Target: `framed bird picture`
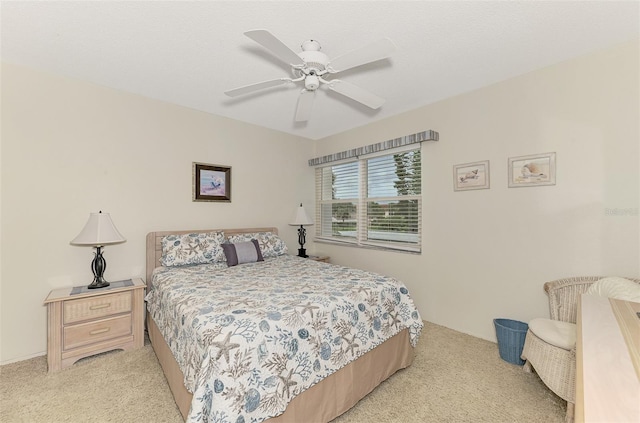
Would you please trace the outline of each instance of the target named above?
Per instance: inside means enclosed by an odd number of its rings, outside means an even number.
[[[453,166],[454,182],[454,191],[476,190],[481,189],[487,189],[490,187],[489,160],[462,164]]]
[[[508,164],[509,180],[508,184],[509,188],[516,187],[543,186],[556,184],[556,152],[547,153],[522,156],[508,158]]]
[[[192,185],[193,201],[231,202],[231,167],[199,163],[194,162],[192,169],[193,178]]]

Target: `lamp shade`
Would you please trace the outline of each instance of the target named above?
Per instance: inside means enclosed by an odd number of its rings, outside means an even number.
[[[101,211],[98,213],[91,213],[89,219],[82,230],[70,243],[73,245],[82,245],[99,246],[118,243],[126,241],[126,240],[118,231],[110,217],[109,213],[102,213]]]
[[[296,208],[296,210],[293,219],[291,223],[288,224],[292,225],[313,225],[313,222],[306,212],[301,203],[300,206]]]

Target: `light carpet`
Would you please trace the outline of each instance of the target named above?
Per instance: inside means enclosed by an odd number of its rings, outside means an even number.
[[[415,360],[412,366],[395,374],[333,423],[421,422],[564,422],[565,403],[545,387],[538,377],[500,359],[497,344],[426,322],[417,348]],[[67,369],[53,374],[47,374],[46,356],[0,366],[0,421],[4,423],[109,422],[183,422],[151,346],[147,342],[142,349],[127,352],[115,351],[84,359]]]

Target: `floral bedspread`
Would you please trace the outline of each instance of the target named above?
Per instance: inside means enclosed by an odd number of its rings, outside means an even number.
[[[227,268],[225,263],[155,269],[151,290],[146,298],[148,308],[174,355],[185,377],[185,386],[194,395],[187,422],[257,423],[282,413],[292,398],[407,327],[412,345],[416,345],[423,323],[406,287],[395,279],[364,271],[285,255],[261,261]]]

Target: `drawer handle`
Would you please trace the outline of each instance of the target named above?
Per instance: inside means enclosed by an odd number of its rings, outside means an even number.
[[[91,335],[95,335],[107,332],[111,329],[107,327],[108,328],[105,328],[94,330],[89,333]]]
[[[107,304],[103,304],[90,306],[90,310],[96,310],[110,307],[111,304],[109,303],[105,303]]]

